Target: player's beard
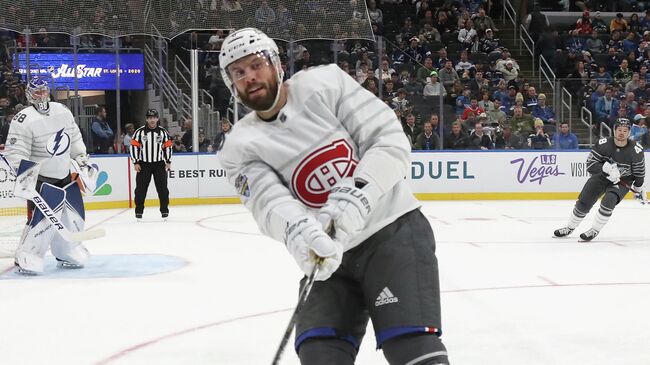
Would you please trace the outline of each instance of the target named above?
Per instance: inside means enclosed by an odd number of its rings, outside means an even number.
[[[274,81],[260,83],[248,88],[249,90],[254,88],[261,87],[266,91],[265,95],[257,95],[250,97],[248,92],[240,93],[239,97],[246,106],[256,111],[265,111],[271,108],[275,102],[276,96],[278,92],[278,84],[276,80],[272,80]]]

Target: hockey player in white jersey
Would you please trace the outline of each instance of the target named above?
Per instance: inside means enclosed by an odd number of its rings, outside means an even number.
[[[275,42],[258,29],[246,28],[232,33],[224,41],[220,55],[223,78],[229,88],[247,106],[254,110],[235,124],[218,155],[227,175],[264,234],[284,243],[303,272],[310,274],[317,256],[324,259],[317,279],[297,319],[295,348],[302,364],[353,364],[369,319],[373,322],[377,343],[390,364],[448,364],[447,352],[439,337],[441,332],[438,271],[433,233],[405,179],[410,167],[410,146],[393,111],[334,64],[299,72],[285,83]]]
[[[72,158],[81,169],[80,173],[92,173],[92,169],[88,167],[88,156],[78,127],[71,112],[62,104],[50,101],[50,91],[46,81],[36,77],[32,78],[26,89],[26,95],[31,106],[14,115],[7,138],[5,157],[19,175],[24,172],[19,169],[22,160],[30,160],[38,164],[39,173],[35,188],[54,211],[57,216],[70,231],[83,231],[85,215],[79,184],[71,179],[70,171]],[[44,257],[50,247],[60,268],[82,268],[89,255],[82,242],[68,242],[61,237],[38,209],[34,209],[34,202],[28,201],[28,219],[15,254],[15,264],[20,274],[35,274],[42,273],[44,269]]]

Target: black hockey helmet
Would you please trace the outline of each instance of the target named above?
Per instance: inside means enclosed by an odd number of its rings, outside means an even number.
[[[626,128],[631,129],[632,124],[629,119],[625,118],[617,118],[615,122],[614,123],[614,131],[617,127],[621,126],[628,127]]]
[[[152,108],[150,109],[148,109],[146,114],[146,118],[153,117],[159,117],[159,114],[157,110]]]

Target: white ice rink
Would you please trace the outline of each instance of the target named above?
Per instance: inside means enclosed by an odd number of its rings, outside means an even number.
[[[295,303],[300,272],[283,245],[260,236],[251,215],[240,205],[173,207],[167,223],[158,223],[156,207],[145,209],[145,222],[135,223],[132,210],[90,211],[88,226],[106,228],[107,237],[86,243],[94,258],[84,270],[63,271],[50,267],[46,275],[29,278],[16,277],[9,259],[0,259],[0,365],[97,364],[234,364],[270,364]],[[552,231],[565,223],[573,201],[429,202],[422,208],[434,227],[441,279],[444,339],[453,365],[513,364],[522,365],[650,365],[650,208],[628,200],[618,206],[608,225],[593,243],[577,243],[577,233],[567,239],[551,239]],[[375,351],[375,337],[370,329],[361,348],[357,364],[386,364],[381,352]],[[299,364],[290,344],[281,363]],[[590,214],[577,231],[585,231],[592,221]]]

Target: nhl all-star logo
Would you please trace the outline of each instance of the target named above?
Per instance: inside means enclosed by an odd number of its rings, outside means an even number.
[[[299,200],[309,207],[316,208],[320,208],[326,203],[329,192],[334,185],[344,177],[352,176],[358,162],[354,158],[354,151],[350,144],[344,139],[340,139],[335,141],[328,145],[313,152],[307,156],[299,163],[292,176],[292,188]]]
[[[60,129],[58,132],[49,138],[46,147],[48,153],[53,156],[59,156],[65,153],[69,149],[70,145],[70,138],[68,134],[64,132],[64,129]]]

